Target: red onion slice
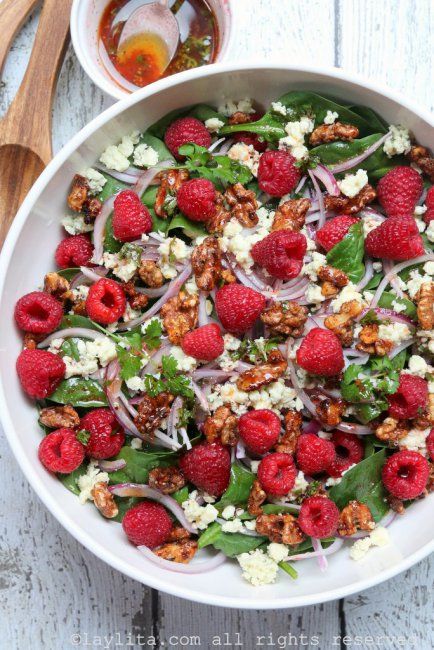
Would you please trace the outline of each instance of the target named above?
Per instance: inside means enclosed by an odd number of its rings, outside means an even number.
[[[385,275],[377,289],[370,306],[371,308],[376,307],[381,296],[387,285],[389,284],[392,277],[398,275],[399,272],[410,266],[420,264],[429,261],[434,261],[434,253],[427,253],[427,254],[417,257],[413,259],[402,262],[396,265]]]
[[[179,413],[183,406],[183,401],[181,397],[177,396],[172,405],[170,411],[167,424],[167,430],[168,436],[172,438],[175,442],[177,439],[176,432],[176,428],[179,418]]]
[[[324,550],[319,539],[313,537],[311,538],[313,549],[314,547],[314,552],[317,552],[317,558],[319,567],[322,572],[326,571],[328,567],[328,563],[326,558],[324,554]]]
[[[381,137],[373,144],[369,147],[362,153],[356,156],[341,163],[331,166],[330,168],[333,174],[340,173],[349,170],[358,165],[362,162],[378,149],[390,136],[390,132]]]
[[[167,161],[162,161],[156,166],[148,169],[141,174],[138,178],[134,187],[134,190],[140,198],[152,182],[157,174],[164,169],[174,166],[174,161],[170,160],[165,160]]]
[[[288,557],[288,561],[299,561],[305,559],[316,558],[320,555],[324,556],[328,556],[333,554],[337,552],[342,547],[343,543],[343,539],[337,538],[330,546],[325,549],[321,547],[321,552],[319,549],[309,552],[303,554],[291,555]],[[315,548],[314,542],[314,538],[310,538],[312,539],[312,544]]]
[[[341,431],[352,434],[359,435],[369,435],[373,433],[372,429],[370,427],[359,424],[342,422],[334,427]]]
[[[210,409],[208,401],[204,393],[197,384],[193,381],[191,381],[192,386],[195,394],[202,410],[208,413],[210,412]]]
[[[94,282],[98,281],[98,280],[107,275],[108,271],[105,267],[99,266],[91,269],[81,265],[80,269],[83,275],[90,280]]]
[[[288,367],[290,372],[290,376],[293,388],[305,407],[315,418],[317,417],[316,408],[314,404],[311,400],[307,394],[301,387],[298,382],[296,374],[296,370],[292,360],[290,359],[289,354],[287,355]]]
[[[109,473],[116,471],[121,470],[125,467],[127,463],[124,459],[119,459],[115,460],[98,460],[98,466],[101,470]]]
[[[318,180],[322,182],[330,196],[340,196],[340,190],[336,180],[332,172],[328,168],[321,164],[316,165],[318,166],[311,170],[313,176],[315,176]]]
[[[199,563],[184,564],[166,560],[158,556],[146,546],[137,546],[138,550],[142,552],[145,557],[153,563],[162,568],[175,572],[191,575],[210,571],[215,569],[226,561],[226,557],[221,551],[210,560],[205,560]]]
[[[93,236],[94,250],[93,256],[91,261],[97,264],[100,264],[103,256],[104,237],[105,229],[107,221],[113,210],[114,202],[116,198],[117,194],[115,194],[104,202],[100,213],[96,218],[94,225],[94,232]]]
[[[121,182],[129,185],[133,185],[137,182],[138,174],[134,174],[130,172],[131,167],[124,172],[118,172],[114,170],[109,169],[102,165],[96,165],[95,168],[104,173]],[[136,170],[139,172],[140,174],[140,170]]]
[[[361,291],[368,283],[370,281],[374,274],[373,265],[373,263],[371,259],[367,259],[365,265],[365,273],[363,277],[358,284],[356,288],[357,291]]]
[[[148,374],[152,374],[156,372],[163,356],[168,353],[170,346],[168,343],[164,343],[158,350],[156,350],[153,354],[148,362],[144,367],[141,372],[141,376]]]
[[[98,331],[85,328],[68,328],[56,331],[51,334],[45,339],[40,343],[38,344],[38,348],[44,348],[48,347],[53,340],[61,338],[63,339],[72,337],[79,338],[84,338],[94,340],[106,338],[104,334]]]
[[[209,317],[208,317],[206,304],[207,296],[206,292],[200,290],[199,295],[198,321],[199,327],[206,326],[209,322]]]
[[[326,214],[324,202],[324,198],[318,183],[314,175],[311,170],[307,170],[315,190],[320,214],[320,217],[318,221],[318,228],[320,228],[324,225],[326,218]]]

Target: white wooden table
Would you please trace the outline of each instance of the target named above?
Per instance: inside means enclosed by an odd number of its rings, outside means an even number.
[[[373,648],[373,636],[379,648],[416,647],[420,650],[429,650],[434,646],[433,606],[434,558],[427,559],[408,571],[384,584],[343,600],[306,608],[272,612],[247,612],[197,605],[151,590],[111,569],[93,556],[70,536],[41,504],[25,480],[4,439],[0,437],[1,478],[0,509],[0,649],[64,650],[75,647],[131,648],[136,647],[178,648],[244,647],[248,650],[252,648],[318,647],[322,649],[352,647]],[[244,27],[238,35],[232,54],[237,60],[257,56],[261,61],[276,57],[283,61],[342,67],[387,84],[433,110],[433,89],[434,0],[234,0],[240,4],[245,15]],[[95,87],[80,68],[70,48],[61,75],[54,110],[54,149],[58,150],[73,134],[112,102]],[[36,14],[28,22],[15,43],[7,64],[0,89],[0,114],[6,109],[17,88],[24,70],[37,20]]]

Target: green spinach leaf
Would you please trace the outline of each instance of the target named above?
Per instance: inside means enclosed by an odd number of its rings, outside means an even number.
[[[205,236],[207,232],[204,226],[199,223],[195,223],[189,220],[188,218],[181,214],[178,214],[168,223],[167,232],[171,232],[177,229],[181,229],[187,237],[192,238],[201,236]]]
[[[227,556],[232,558],[242,553],[251,551],[257,548],[262,544],[267,541],[267,538],[260,536],[256,537],[244,535],[240,533],[226,533],[222,532],[220,524],[213,522],[202,534],[199,539],[198,545],[200,549],[210,545],[221,551]]]
[[[380,307],[394,310],[393,301],[401,305],[405,306],[405,310],[401,312],[403,314],[411,318],[415,318],[417,313],[416,307],[413,302],[406,298],[398,298],[394,293],[385,291],[381,296],[378,305]]]
[[[354,283],[360,282],[365,272],[365,268],[363,263],[364,251],[364,241],[362,223],[360,222],[352,225],[349,230],[346,236],[327,253],[326,258],[328,264],[345,272],[349,278]]]
[[[121,190],[129,188],[130,186],[108,175],[108,173],[103,173],[103,176],[106,178],[106,182],[102,191],[98,196],[99,200],[102,202],[106,201],[109,198],[116,194]]]
[[[72,377],[68,379],[62,380],[54,392],[47,398],[50,401],[61,404],[70,404],[76,407],[82,407],[86,408],[107,406],[108,403],[105,392],[98,382],[90,378],[76,377]]]
[[[132,482],[142,484],[147,482],[149,471],[157,467],[167,467],[174,463],[176,456],[172,451],[146,451],[134,449],[130,446],[124,446],[116,457],[116,459],[122,459],[126,461],[126,466],[122,469],[109,474],[111,484],[124,483]]]
[[[57,271],[57,274],[66,279],[69,281],[72,280],[73,277],[79,273],[80,273],[80,268],[76,267],[74,268],[60,269]]]
[[[86,474],[87,470],[87,463],[83,463],[72,472],[68,474],[57,474],[60,481],[65,487],[75,495],[79,495],[80,489],[77,482],[80,476]]]
[[[104,252],[113,253],[111,254],[118,253],[121,249],[123,244],[119,240],[115,238],[113,231],[112,220],[112,214],[107,220],[105,228],[104,237]]]
[[[158,163],[161,163],[163,161],[169,160],[176,161],[172,155],[169,150],[166,146],[163,140],[153,135],[149,132],[146,132],[140,136],[140,144],[145,144],[154,149],[158,154]]]
[[[238,506],[246,504],[248,499],[251,487],[255,478],[253,473],[237,464],[233,464],[231,467],[230,481],[227,489],[216,506],[220,511],[229,505],[234,505]]]
[[[81,328],[85,328],[99,331],[99,328],[93,321],[86,317],[78,315],[70,314],[66,314],[63,318],[59,327],[59,329],[72,328],[78,327]]]

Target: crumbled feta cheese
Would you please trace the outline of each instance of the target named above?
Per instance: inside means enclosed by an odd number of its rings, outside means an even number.
[[[84,170],[81,174],[83,176],[87,179],[90,191],[94,195],[100,194],[105,185],[107,180],[103,174],[91,167]]]
[[[400,313],[405,311],[406,310],[406,306],[404,303],[400,302],[397,300],[393,300],[392,303],[392,307],[395,312]],[[367,292],[364,293],[365,297]]]
[[[238,533],[242,531],[243,529],[243,525],[242,521],[238,518],[233,519],[222,524],[222,531],[228,533]]]
[[[421,206],[416,206],[414,212],[414,216],[422,216],[427,210],[428,209],[427,206],[423,205]]]
[[[242,570],[243,577],[254,586],[264,585],[274,583],[276,579],[278,571],[278,564],[267,555],[261,549],[254,549],[256,550],[236,556]]]
[[[257,474],[260,462],[261,461],[251,461],[250,468],[252,472],[252,473]]]
[[[267,553],[271,559],[278,563],[284,561],[288,556],[288,547],[283,544],[273,542],[268,545],[267,549]]]
[[[230,159],[237,161],[243,164],[248,167],[254,176],[257,176],[258,169],[260,156],[259,152],[256,151],[252,144],[248,145],[242,142],[238,142],[232,146],[229,150],[227,154]]]
[[[93,224],[86,224],[82,215],[73,216],[71,215],[66,215],[61,221],[62,225],[68,234],[75,235],[92,231],[94,226]]]
[[[223,234],[219,241],[222,251],[231,253],[235,256],[236,260],[243,268],[249,274],[254,263],[250,253],[252,246],[267,236],[272,225],[272,219],[269,212],[261,207],[257,212],[259,220],[257,228],[253,234],[246,234],[246,232],[236,218],[232,218],[226,225],[223,231]]]
[[[231,505],[227,505],[222,512],[222,518],[226,520],[232,519],[235,515],[235,506]]]
[[[389,129],[390,137],[386,139],[383,148],[383,150],[387,155],[390,158],[395,155],[404,154],[408,153],[411,148],[411,143],[409,131],[401,125],[390,125]]]
[[[72,296],[75,302],[76,301],[85,301],[87,298],[90,288],[89,286],[85,285],[79,285],[76,289],[72,290]]]
[[[194,524],[199,530],[203,530],[218,518],[218,510],[213,505],[208,503],[206,506],[200,506],[197,502],[195,498],[190,498],[182,503],[182,507],[189,522]],[[195,493],[192,493],[191,497]]]
[[[369,535],[356,541],[352,546],[350,550],[350,557],[356,561],[360,561],[367,553],[370,548],[374,546],[382,547],[388,545],[390,542],[389,534],[386,528],[378,525]]]
[[[194,358],[185,354],[181,347],[176,346],[172,346],[170,351],[170,355],[177,361],[178,370],[182,371],[189,372],[194,369],[197,365],[197,360]]]
[[[312,252],[312,261],[308,263],[303,266],[302,273],[307,274],[311,281],[316,281],[318,278],[317,273],[320,268],[327,265],[326,256],[318,252]]]
[[[407,325],[403,323],[393,323],[389,324],[380,324],[378,334],[379,338],[385,340],[392,341],[394,345],[398,345],[404,341],[410,339],[412,335],[411,331]]]
[[[363,295],[357,290],[357,287],[351,282],[343,288],[335,299],[331,302],[331,306],[334,313],[338,313],[343,305],[347,302],[354,300],[364,305]]]
[[[427,229],[426,230],[426,234],[430,242],[434,242],[434,220],[431,220],[428,225]]]
[[[409,360],[408,364],[408,368],[407,373],[424,378],[426,374],[432,370],[431,368],[421,356],[417,355],[412,355]]]
[[[105,367],[108,363],[116,358],[116,346],[108,337],[92,341],[86,341],[79,339],[76,344],[79,355],[78,361],[67,355],[62,357],[66,367],[65,378],[69,378],[73,376],[89,376],[98,370],[98,365]],[[61,350],[53,348],[54,340],[50,347],[50,351],[57,353]]]
[[[434,262],[430,261],[429,261],[425,263],[423,267],[424,272],[429,275],[432,276],[434,275]]]
[[[332,125],[337,119],[339,116],[337,112],[333,111],[327,110],[327,113],[324,119],[324,124]]]
[[[376,261],[378,262],[373,262],[373,270],[376,272],[381,272],[383,268],[382,262]]]
[[[305,158],[308,154],[308,150],[305,145],[305,136],[314,130],[314,122],[307,116],[302,116],[299,121],[288,122],[285,126],[285,130],[287,136],[279,140],[279,149],[288,150],[298,160]]]
[[[137,146],[134,150],[133,161],[135,166],[142,167],[152,167],[158,164],[159,158],[158,152],[147,144],[143,143]]]
[[[112,361],[116,358],[116,346],[114,342],[108,337],[95,339],[94,341],[90,341],[86,342],[87,353],[97,357],[102,367],[105,367]]]
[[[158,250],[161,256],[160,268],[163,275],[166,279],[174,279],[178,274],[176,267],[176,262],[183,262],[189,259],[191,254],[192,250],[184,241],[176,237],[168,237],[159,245]]]
[[[127,302],[126,306],[125,311],[122,316],[122,318],[124,322],[128,322],[133,320],[137,318],[141,315],[141,311],[140,310],[136,310]]]
[[[236,337],[230,334],[225,334],[223,338],[224,340],[224,352],[218,357],[217,362],[222,370],[229,371],[233,370],[236,366],[238,362],[237,360],[233,360],[230,355],[230,352],[236,351],[241,345],[241,341]]]
[[[214,133],[224,126],[224,122],[218,118],[214,117],[215,118],[210,118],[204,122],[206,128],[210,133]]]
[[[432,428],[430,427],[424,430],[415,429],[411,429],[405,437],[399,440],[399,448],[409,450],[416,451],[425,455],[427,452],[426,444],[426,440]]]
[[[271,104],[271,108],[274,113],[279,114],[283,116],[287,116],[287,110],[285,106],[280,102],[272,102]]]
[[[132,438],[131,441],[130,445],[133,449],[138,450],[142,449],[143,445],[143,441],[139,438]]]
[[[383,221],[385,220],[375,215],[368,214],[366,215],[362,215],[362,226],[365,239],[369,233],[380,225]]]
[[[134,376],[126,380],[126,384],[128,388],[129,389],[134,392],[143,392],[144,390],[144,380],[139,376]]]
[[[321,290],[320,286],[309,282],[306,292],[306,299],[308,303],[318,304],[322,302],[326,299]]]
[[[326,440],[330,440],[332,436],[332,432],[319,430],[317,436],[318,434],[318,437]]]
[[[134,146],[138,144],[140,139],[140,135],[139,131],[135,131],[130,134],[123,137],[121,142],[118,146],[118,149],[123,156],[129,157],[133,154]]]
[[[340,190],[346,196],[350,198],[354,198],[363,188],[368,182],[368,177],[367,173],[364,169],[360,169],[354,174],[346,174],[343,180],[337,182]]]
[[[423,233],[425,230],[427,226],[423,219],[422,219],[415,217],[415,221],[417,226],[420,233]]]
[[[105,472],[100,471],[97,460],[91,458],[86,473],[80,476],[77,481],[77,484],[80,490],[78,497],[81,504],[85,504],[87,500],[93,500],[91,492],[96,483],[102,482],[107,483],[109,482],[109,475]]]
[[[120,258],[118,254],[113,254],[105,252],[102,259],[102,264],[108,269],[113,271],[114,274],[124,282],[128,282],[135,274],[138,266],[136,262],[131,258]]]
[[[410,272],[410,277],[407,281],[407,288],[411,298],[414,299],[419,290],[424,283],[431,282],[432,278],[428,275],[421,275],[419,271],[415,269]]]
[[[229,99],[225,101],[225,103],[218,107],[218,113],[219,113],[227,117],[229,117],[236,112],[241,112],[249,114],[254,114],[255,110],[252,105],[252,100],[246,97],[246,98],[236,101]]]
[[[252,520],[248,520],[244,521],[244,525],[248,530],[252,531],[256,530],[256,520],[254,519]],[[260,461],[253,461],[256,462],[259,464]]]
[[[114,145],[109,145],[100,157],[100,162],[104,164],[107,168],[120,172],[124,172],[129,168],[130,164],[128,158],[119,151],[118,147]]]

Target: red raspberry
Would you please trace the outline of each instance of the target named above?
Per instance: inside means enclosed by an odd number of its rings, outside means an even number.
[[[425,488],[429,477],[430,469],[428,461],[418,452],[407,450],[396,452],[386,460],[382,470],[382,479],[385,487],[392,495],[400,499],[413,499],[421,495]]]
[[[425,203],[427,210],[423,216],[424,220],[428,225],[434,218],[434,186],[429,188],[426,196]]]
[[[343,472],[347,470],[351,466],[360,462],[364,457],[364,445],[360,439],[355,435],[339,431],[335,431],[331,437],[331,441],[335,448],[336,457],[332,464],[327,469],[327,473],[332,477],[337,478],[341,476]]]
[[[222,354],[224,350],[224,341],[221,335],[220,327],[216,324],[212,323],[198,328],[187,333],[183,338],[181,344],[184,353],[197,359],[204,361],[212,361]]]
[[[279,417],[273,411],[266,409],[254,410],[247,412],[241,416],[238,423],[239,433],[249,451],[260,455],[264,454],[272,448],[277,442],[280,434],[281,424]]]
[[[331,536],[336,532],[339,520],[339,510],[334,502],[327,497],[317,496],[312,496],[303,500],[298,519],[298,523],[301,529],[306,535],[319,539],[325,538]]]
[[[313,328],[304,338],[296,354],[297,364],[310,373],[318,375],[331,376],[338,375],[342,370],[344,366],[344,360],[342,348],[340,341],[334,333],[328,330],[320,328]]]
[[[316,239],[319,245],[328,252],[338,243],[344,238],[351,226],[360,220],[356,218],[348,215],[340,215],[326,222],[324,226],[317,231],[316,235]]]
[[[232,138],[235,143],[241,142],[247,145],[247,146],[252,145],[256,151],[260,153],[264,152],[267,147],[267,142],[260,140],[257,134],[252,133],[248,132],[240,132],[232,134]]]
[[[216,193],[214,185],[210,180],[204,179],[193,179],[182,184],[177,193],[177,201],[179,209],[191,220],[199,222],[205,222],[215,215],[216,207]]]
[[[421,175],[415,170],[408,166],[399,166],[392,169],[379,180],[377,187],[377,197],[384,210],[389,217],[413,215],[414,210],[423,190],[423,181]]]
[[[269,494],[276,496],[281,496],[285,495],[294,487],[297,471],[292,456],[285,453],[273,453],[264,457],[259,464],[257,476],[263,490]]]
[[[43,399],[52,394],[60,382],[64,377],[66,369],[64,362],[60,357],[48,351],[35,349],[34,350],[26,349],[20,353],[15,366],[23,389],[30,397],[37,399]]]
[[[288,280],[298,276],[303,265],[303,259],[306,252],[307,245],[305,235],[287,230],[280,230],[271,233],[252,247],[251,252],[252,257],[255,262],[266,269],[272,276],[284,280]]]
[[[60,302],[55,299],[52,295],[41,291],[38,291],[27,294],[19,299],[16,305],[14,314],[17,325],[22,330],[36,334],[48,334],[54,331],[59,325],[63,316],[63,308]]]
[[[114,208],[112,224],[113,232],[116,239],[123,242],[129,242],[139,238],[144,234],[152,231],[152,218],[147,207],[143,205],[138,196],[133,190],[123,190],[117,196],[114,202]]]
[[[84,449],[81,443],[77,439],[73,430],[66,428],[62,428],[49,433],[40,443],[38,453],[39,460],[49,471],[64,474],[69,474],[79,467],[84,458]]]
[[[239,284],[234,283],[225,286],[219,289],[216,294],[215,306],[219,318],[224,328],[230,332],[239,333],[245,332],[253,326],[265,306],[265,298],[259,293],[254,290]]]
[[[431,430],[426,440],[426,442],[427,450],[431,460],[434,461],[434,429],[431,429]]]
[[[119,426],[115,418],[109,409],[99,408],[86,413],[80,422],[80,430],[84,430],[90,434],[87,444],[85,445],[86,455],[93,458],[100,459],[107,459],[117,455],[120,451],[125,441],[125,435],[123,429],[119,430]]]
[[[195,118],[191,117],[185,117],[176,120],[169,126],[165,134],[164,139],[166,145],[174,157],[178,159],[184,158],[178,152],[179,147],[188,143],[193,143],[208,148],[211,144],[211,136],[202,122]]]
[[[397,260],[409,260],[424,254],[424,245],[415,220],[413,217],[396,217],[391,219],[386,220],[368,234],[365,241],[365,248],[368,255],[379,258]]]
[[[93,254],[93,247],[89,239],[86,235],[81,234],[64,238],[57,247],[55,253],[55,258],[57,265],[61,268],[66,268],[84,266],[90,265],[89,264]]]
[[[221,495],[226,489],[229,483],[231,463],[229,451],[219,443],[202,443],[193,447],[190,451],[186,452],[179,462],[180,467],[186,478],[197,487],[216,497]]]
[[[90,319],[102,324],[110,324],[116,322],[126,310],[126,298],[123,290],[118,283],[110,279],[102,278],[91,286],[86,301],[86,310]]]
[[[389,407],[389,413],[393,418],[400,419],[409,419],[414,418],[422,413],[426,409],[428,400],[428,385],[426,381],[419,377],[404,373],[400,375],[399,387],[396,392],[388,397]]]
[[[332,442],[323,439],[312,433],[305,433],[298,438],[296,452],[296,459],[297,465],[302,472],[310,476],[323,472],[334,462],[336,455],[335,448]]]
[[[260,189],[272,196],[281,197],[294,189],[300,180],[300,170],[293,164],[297,161],[293,156],[284,151],[267,151],[261,156],[258,169],[258,184]]]
[[[146,546],[152,549],[161,545],[166,542],[172,530],[173,526],[172,520],[164,507],[160,504],[148,501],[143,501],[127,511],[122,520],[122,527],[130,542],[137,546]]]

